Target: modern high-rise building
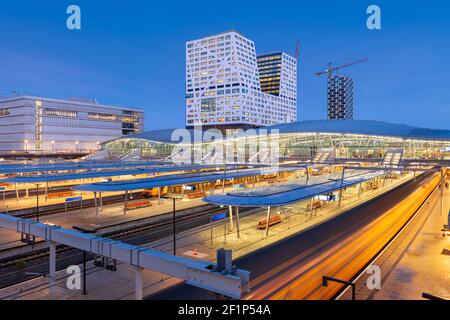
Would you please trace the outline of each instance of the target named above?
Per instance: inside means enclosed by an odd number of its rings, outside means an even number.
[[[273,53],[263,54],[257,56],[257,60],[261,89],[261,91],[270,94],[284,98],[292,101],[296,101],[297,95],[297,63],[295,59],[283,52],[277,52]]]
[[[281,123],[297,121],[296,84],[296,62],[294,58],[282,53],[280,66],[274,62],[273,68],[281,68],[279,74],[278,93],[266,91],[260,88],[266,84],[259,79],[261,72],[267,81],[271,76],[266,77],[271,66],[264,64],[268,69],[259,69],[254,42],[234,30],[191,41],[186,42],[186,127],[200,126],[204,129],[210,128],[229,129],[265,126]],[[263,55],[261,56],[261,67],[263,67]]]
[[[101,104],[94,100],[76,99],[63,100],[32,96],[14,96],[0,99],[0,152],[24,152],[39,153],[62,152],[92,152],[98,149],[100,143],[132,133],[137,133],[143,131],[144,123],[144,112],[140,109],[110,106]]]
[[[328,119],[353,119],[353,80],[349,76],[341,75],[336,75],[328,78]]]

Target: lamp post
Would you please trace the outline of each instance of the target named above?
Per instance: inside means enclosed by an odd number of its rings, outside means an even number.
[[[55,142],[53,139],[51,142],[52,147],[51,148],[52,152],[54,152],[54,146]]]
[[[39,221],[39,184],[36,184],[36,219],[38,223]]]
[[[175,257],[176,253],[176,199],[180,199],[184,198],[180,195],[176,194],[169,194],[162,196],[162,198],[167,199],[172,199],[173,203],[172,219],[173,239],[173,254]]]
[[[78,152],[78,147],[79,141],[75,141],[75,143],[76,147],[75,152]]]
[[[28,152],[28,140],[24,140],[25,148],[25,152]]]

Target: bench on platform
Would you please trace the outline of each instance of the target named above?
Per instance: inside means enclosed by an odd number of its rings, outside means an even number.
[[[269,218],[269,227],[277,224],[282,222],[281,217],[280,215],[274,215]],[[264,218],[264,219],[259,220],[258,227],[258,229],[265,229],[267,226],[267,219]]]
[[[321,201],[314,201],[312,205],[312,209],[314,210],[319,208],[323,206],[322,205]],[[308,204],[307,207],[309,209],[311,209],[311,204]]]
[[[63,191],[61,192],[51,193],[47,195],[48,200],[49,199],[52,199],[64,197],[70,197],[75,195],[75,193],[71,191]]]
[[[149,207],[152,205],[150,201],[144,200],[140,201],[132,202],[127,203],[126,208],[128,210],[138,209],[140,208]]]
[[[197,191],[193,192],[187,194],[188,199],[193,199],[203,197],[207,196],[206,195],[206,193],[202,191]]]

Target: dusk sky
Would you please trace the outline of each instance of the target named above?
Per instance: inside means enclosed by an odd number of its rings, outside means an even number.
[[[301,40],[301,48],[298,73],[298,120],[326,119],[326,77],[314,76],[329,62],[343,63],[355,59],[367,57],[369,61],[341,71],[353,77],[355,85],[354,104],[355,119],[379,120],[425,127],[450,129],[450,1],[349,1],[157,1],[94,1],[90,0],[28,1],[1,1],[0,8],[0,95],[7,95],[8,91],[16,90],[20,93],[59,98],[77,97],[97,98],[101,103],[144,108],[146,130],[166,128],[184,127],[185,41],[232,29],[236,29],[255,42],[257,53],[281,50],[294,56],[297,39]],[[368,30],[366,26],[366,9],[371,3],[381,6],[382,30]],[[81,7],[81,30],[67,30],[66,25],[66,9],[71,3]]]

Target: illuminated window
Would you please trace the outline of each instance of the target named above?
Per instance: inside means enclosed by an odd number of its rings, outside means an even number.
[[[10,115],[10,109],[8,108],[2,108],[4,109],[0,109],[0,116],[5,116]]]
[[[68,110],[52,108],[45,108],[44,111],[44,115],[48,116],[52,116],[70,118],[74,118],[78,117],[78,113],[77,112],[72,110]]]
[[[109,114],[97,113],[88,113],[88,118],[90,119],[99,120],[114,121],[118,120],[116,115]]]

